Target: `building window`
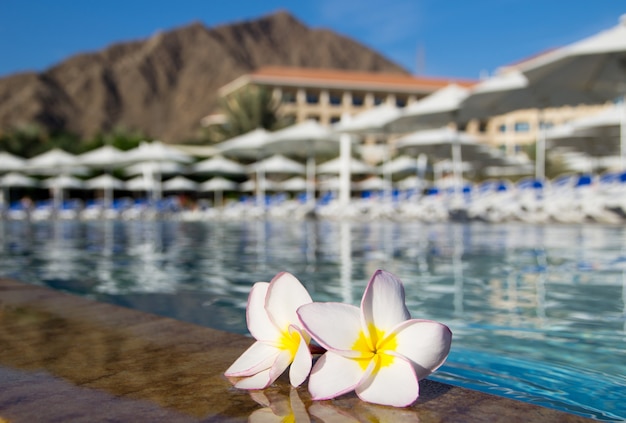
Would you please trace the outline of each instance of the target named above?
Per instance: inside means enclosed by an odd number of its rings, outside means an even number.
[[[396,98],[396,106],[400,108],[402,108],[406,106],[407,104],[407,98],[397,97]]]
[[[330,93],[329,96],[329,104],[333,106],[340,106],[342,103],[342,95],[339,93]]]
[[[285,91],[282,95],[282,103],[284,103],[291,104],[296,103],[296,97],[295,92]]]
[[[318,104],[319,102],[319,93],[314,92],[316,93],[307,92],[306,95],[306,100],[307,104]]]
[[[500,124],[498,127],[498,132],[503,133],[507,132],[507,128],[506,124]]]
[[[550,121],[541,121],[539,127],[540,125],[540,129],[548,129],[553,127],[554,125],[554,123]]]
[[[488,123],[487,121],[481,120],[478,124],[478,132],[480,133],[484,133],[487,131],[487,127]]]
[[[320,120],[320,116],[318,115],[313,114],[311,115],[307,115],[306,118],[308,120],[313,120],[319,122]]]
[[[364,96],[361,94],[353,94],[352,97],[352,105],[357,106],[363,106],[364,102]]]
[[[374,95],[373,100],[373,104],[377,106],[383,104],[385,100],[385,97],[382,95]]]
[[[529,132],[530,130],[530,126],[528,122],[515,122],[514,129],[515,132]]]
[[[341,120],[340,116],[331,116],[330,119],[330,123],[333,124],[339,122]]]

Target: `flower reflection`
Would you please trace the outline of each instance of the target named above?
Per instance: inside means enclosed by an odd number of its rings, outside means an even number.
[[[291,422],[306,423],[310,422],[310,418],[305,406],[298,394],[296,389],[291,388],[288,396],[277,393],[266,393],[262,391],[251,391],[250,395],[256,402],[266,407],[255,411],[250,415],[248,420],[252,423],[281,422]]]
[[[419,422],[419,416],[416,411],[408,409],[401,409],[348,400],[340,402],[316,402],[311,405],[307,406],[301,398],[297,388],[291,387],[288,395],[273,391],[250,391],[250,395],[254,401],[263,406],[263,408],[256,410],[250,415],[248,421],[254,423],[288,422],[305,423],[313,421],[320,421],[326,423],[356,423],[363,422],[398,423]]]

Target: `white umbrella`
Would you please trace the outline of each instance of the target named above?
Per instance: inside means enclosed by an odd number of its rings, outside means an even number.
[[[192,165],[190,171],[192,173],[198,174],[221,175],[229,175],[234,176],[247,174],[245,166],[235,161],[226,158],[221,155],[218,155],[199,162]]]
[[[389,133],[392,129],[390,123],[394,121],[402,115],[402,109],[386,103],[361,112],[354,116],[341,120],[331,126],[332,130],[338,133],[365,134],[378,134]]]
[[[489,117],[507,113],[513,110],[529,108],[536,108],[538,100],[528,88],[528,80],[521,72],[513,68],[509,68],[491,77],[486,79],[475,85],[469,89],[468,94],[460,103],[458,117],[460,121],[466,122],[472,119],[484,119]]]
[[[39,182],[35,179],[19,173],[15,172],[10,172],[0,177],[0,186],[2,189],[0,192],[2,195],[0,198],[0,205],[4,204],[5,201],[10,204],[10,189],[13,187],[35,187],[39,185]]]
[[[537,94],[539,107],[585,104],[598,104],[613,100],[621,95],[624,109],[621,128],[620,155],[622,159],[622,169],[626,169],[626,102],[624,97],[626,93],[626,16],[622,15],[619,25],[523,63],[518,66],[528,80],[530,89]],[[538,145],[538,158],[543,161],[543,140],[541,136]],[[543,164],[538,161],[538,166]]]
[[[126,162],[133,162],[137,163],[142,162],[169,162],[188,163],[194,160],[193,158],[180,150],[162,143],[161,141],[156,140],[151,142],[143,142],[137,147],[126,152],[125,159]]]
[[[42,186],[51,189],[53,193],[54,204],[57,209],[61,207],[63,203],[63,191],[66,189],[84,189],[84,181],[72,176],[64,174],[56,176],[46,179],[42,181]]]
[[[85,182],[85,187],[91,189],[99,189],[103,190],[104,194],[104,207],[107,208],[112,204],[113,198],[113,190],[121,190],[125,189],[125,184],[123,180],[118,179],[107,173],[87,180]]]
[[[270,137],[270,133],[263,128],[259,128],[244,134],[237,136],[216,145],[217,150],[221,153],[229,156],[245,158],[258,160],[269,155],[264,149]],[[256,194],[258,204],[265,204],[264,191],[262,190],[263,184],[259,184]],[[264,179],[264,176],[260,168],[256,176],[258,180]]]
[[[347,133],[357,135],[382,135],[388,137],[392,131],[392,123],[402,115],[402,110],[396,106],[385,103],[379,106],[369,109],[354,116],[347,116],[337,123],[333,125],[333,130],[343,134]],[[384,156],[385,163],[390,159],[389,144],[388,138]],[[387,178],[389,187],[391,187],[392,173],[387,171],[384,175]],[[391,200],[391,190],[387,196]]]
[[[256,180],[251,179],[240,184],[239,185],[239,190],[245,192],[253,192],[257,191],[257,185],[258,185]],[[265,180],[263,190],[266,191],[276,191],[280,189],[280,184],[276,182],[269,180]]]
[[[270,189],[269,182],[266,177],[267,173],[274,174],[288,174],[292,175],[303,174],[306,172],[305,166],[280,154],[278,154],[256,162],[248,166],[248,172],[257,174],[258,186],[256,184],[258,196],[261,205],[265,203],[264,195],[266,190]]]
[[[196,191],[198,188],[198,183],[183,176],[179,175],[167,180],[162,183],[162,190],[171,192],[176,191]]]
[[[396,147],[399,151],[416,156],[420,154],[425,154],[437,160],[451,159],[454,179],[460,189],[463,168],[461,156],[468,162],[476,163],[476,167],[482,167],[490,165],[506,165],[513,164],[513,159],[506,158],[503,153],[480,142],[474,137],[464,132],[456,131],[448,127],[419,131],[401,137],[396,140]]]
[[[396,119],[389,123],[390,128],[395,132],[412,132],[417,130],[443,126],[452,123],[458,123],[458,113],[461,103],[469,96],[469,89],[460,86],[456,84],[450,84],[445,87],[438,90],[426,97],[404,108]]]
[[[308,181],[300,176],[296,176],[286,180],[280,183],[280,186],[282,190],[294,192],[306,192],[308,188]]]
[[[403,130],[404,132],[415,131],[420,129],[435,128],[452,123],[459,124],[459,111],[461,103],[469,96],[469,90],[456,84],[449,84],[449,85],[414,103],[404,109],[401,116],[389,124],[397,130]],[[462,155],[460,145],[463,141],[459,138],[458,142],[451,143],[451,150],[453,161],[456,165],[454,169],[454,178],[458,186],[458,192],[461,188],[462,171],[461,168]]]
[[[573,120],[561,125],[556,126],[546,131],[546,139],[551,149],[558,148],[571,149],[583,153],[588,156],[596,157],[620,156],[620,129],[623,110],[620,106],[616,106],[604,110],[596,114]]]
[[[123,169],[124,174],[128,176],[141,175],[152,172],[150,173],[161,175],[173,175],[182,173],[186,171],[186,167],[180,163],[163,161],[165,162],[142,162],[131,165]]]
[[[112,189],[117,190],[121,190],[125,188],[125,183],[121,180],[112,176],[109,174],[104,174],[84,181],[85,187],[91,189],[98,189],[107,190]]]
[[[200,184],[198,190],[205,192],[215,192],[215,204],[223,207],[223,191],[234,191],[238,189],[238,184],[235,182],[219,176],[218,176],[211,179]]]
[[[193,158],[189,155],[176,148],[167,145],[157,140],[149,143],[144,141],[136,148],[126,152],[125,162],[137,163],[145,178],[150,179],[150,190],[155,200],[159,200],[161,196],[161,175],[166,173],[163,168],[163,163],[175,163],[179,164],[192,162]]]
[[[139,175],[126,181],[125,182],[125,186],[127,190],[132,191],[151,191],[152,187],[151,181],[146,178],[142,175]]]
[[[418,164],[416,159],[412,157],[405,155],[401,155],[379,166],[379,173],[392,175],[393,174],[409,172],[415,172],[418,168]]]
[[[314,202],[315,176],[316,157],[322,155],[335,155],[339,153],[340,149],[340,136],[314,120],[307,120],[302,122],[272,133],[265,147],[267,151],[271,152],[298,156],[307,159],[306,172],[308,182],[307,195],[307,200],[310,204]]]
[[[361,181],[353,184],[353,189],[360,191],[380,191],[390,189],[389,182],[378,176],[373,176]]]
[[[0,172],[8,172],[22,170],[27,160],[7,152],[0,151]]]
[[[231,156],[253,159],[258,159],[268,154],[263,152],[263,150],[270,137],[270,133],[264,129],[260,128],[242,135],[231,138],[216,145],[215,147],[220,153]]]
[[[304,165],[279,154],[263,159],[248,166],[248,172],[253,173],[260,170],[266,174],[270,173],[279,174],[304,174],[306,170]]]
[[[124,166],[128,161],[128,153],[110,145],[105,145],[77,156],[78,162],[83,165],[94,168],[104,169],[108,175],[102,175],[91,180],[93,185],[91,188],[98,189],[102,189],[104,193],[104,205],[106,208],[110,207],[113,198],[113,194],[112,190],[117,189],[123,189],[123,182],[109,175],[111,169]]]
[[[49,178],[42,181],[42,186],[48,188],[73,189],[83,189],[85,186],[84,181],[75,177],[68,175],[60,175],[53,177]]]
[[[87,174],[87,169],[81,165],[76,156],[63,150],[55,148],[27,160],[23,170],[28,173],[42,175],[78,174]]]
[[[128,153],[109,145],[105,145],[77,156],[75,157],[79,163],[83,165],[96,168],[107,169],[123,166],[133,159]]]
[[[342,169],[343,165],[341,158],[340,157],[328,161],[318,165],[316,170],[318,174],[340,174]],[[349,165],[350,174],[356,175],[361,174],[375,174],[377,169],[373,166],[371,166],[364,162],[354,158],[350,158]]]

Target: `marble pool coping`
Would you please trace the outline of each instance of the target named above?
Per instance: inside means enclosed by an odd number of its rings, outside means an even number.
[[[334,400],[312,402],[305,386],[293,390],[283,377],[266,390],[251,392],[234,389],[223,375],[224,370],[253,342],[251,338],[99,302],[38,286],[0,278],[0,422],[71,422],[125,421],[140,422],[216,422],[265,421],[269,417],[286,417],[292,414],[295,421],[344,422],[375,421],[410,422],[581,422],[590,420],[583,417],[527,403],[427,380],[420,382],[421,396],[413,406],[400,409],[366,404],[350,393]]]

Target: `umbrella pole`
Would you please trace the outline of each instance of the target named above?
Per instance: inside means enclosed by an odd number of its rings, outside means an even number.
[[[622,110],[620,122],[620,168],[622,172],[626,170],[626,93],[622,97]]]
[[[459,136],[459,132],[455,128],[455,138],[454,142],[452,146],[452,152],[453,168],[455,188],[455,196],[457,200],[460,204],[460,199],[462,191],[462,161],[460,141]]]
[[[543,108],[540,108],[539,111],[539,120],[538,118],[539,130],[538,137],[536,145],[536,170],[535,175],[536,179],[542,181],[545,177],[545,125],[543,125],[544,113]]]
[[[314,155],[309,155],[307,162],[306,168],[307,176],[307,206],[313,206],[315,202],[315,169],[316,165]]]
[[[350,180],[351,178],[350,171],[351,145],[350,134],[342,134],[340,140],[340,159],[341,163],[340,174],[340,183],[339,202],[341,207],[348,207],[350,200]]]

